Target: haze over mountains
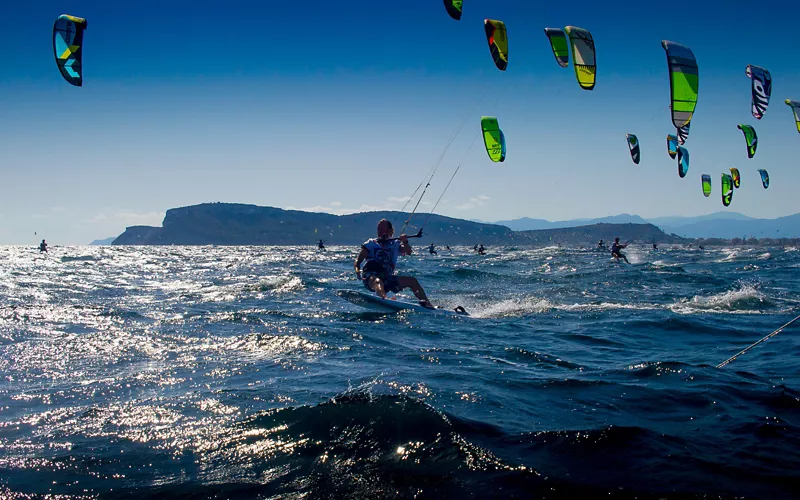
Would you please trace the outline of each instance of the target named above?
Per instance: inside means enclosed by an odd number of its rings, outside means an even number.
[[[577,219],[553,222],[541,219],[524,218],[493,222],[496,224],[505,226],[515,231],[566,228],[602,223],[621,224],[625,223],[644,224],[650,223],[657,226],[667,233],[689,238],[734,238],[743,236],[761,238],[796,237],[800,236],[800,213],[774,219],[757,219],[735,212],[716,212],[711,214],[691,217],[661,217],[645,219],[637,215],[625,214],[594,219]]]

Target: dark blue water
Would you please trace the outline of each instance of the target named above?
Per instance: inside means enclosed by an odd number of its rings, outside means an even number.
[[[437,305],[467,307],[472,318],[419,313],[370,313],[336,296],[336,289],[360,287],[351,269],[357,248],[335,248],[323,254],[311,248],[213,247],[57,247],[47,256],[23,247],[1,247],[0,266],[0,497],[57,494],[72,496],[222,498],[797,498],[800,491],[800,329],[788,329],[720,370],[713,366],[800,314],[800,252],[793,248],[630,249],[631,267],[611,262],[608,254],[578,249],[493,248],[482,258],[463,248],[434,257],[423,253],[401,260],[400,271],[416,275]]]

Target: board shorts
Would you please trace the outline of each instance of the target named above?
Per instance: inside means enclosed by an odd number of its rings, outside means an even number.
[[[382,281],[386,292],[399,293],[402,289],[399,284],[397,276],[387,274],[385,269],[376,262],[375,261],[371,261],[366,264],[362,270],[362,282],[367,289],[373,292],[376,291],[370,288],[368,278],[375,276]]]

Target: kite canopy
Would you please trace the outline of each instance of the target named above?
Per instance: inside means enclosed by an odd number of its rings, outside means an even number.
[[[689,154],[688,150],[681,146],[678,146],[678,172],[680,177],[684,178],[688,172],[689,168]]]
[[[662,46],[666,52],[670,77],[672,120],[674,126],[678,129],[687,125],[691,121],[697,102],[699,83],[699,69],[694,54],[688,47],[671,41],[663,40]]]
[[[505,25],[502,21],[485,19],[484,23],[486,36],[494,63],[499,70],[505,71],[508,64],[508,45],[507,34]]]
[[[733,185],[737,190],[740,186],[741,178],[738,168],[732,168],[734,167],[730,168],[730,169]]]
[[[669,134],[667,136],[667,147],[669,156],[673,159],[675,159],[677,155],[678,141],[679,139],[675,135]]]
[[[752,65],[747,65],[746,70],[746,74],[752,81],[751,89],[752,95],[752,113],[755,118],[760,120],[763,116],[769,104],[772,87],[772,79],[769,71],[760,67]]]
[[[757,135],[755,130],[752,126],[741,124],[737,126],[743,132],[746,143],[747,149],[748,158],[753,158],[756,152],[757,147],[758,143]]]
[[[682,145],[685,144],[688,139],[689,134],[690,130],[690,124],[688,124],[683,127],[677,129],[678,143]]]
[[[640,161],[640,148],[639,144],[638,139],[635,135],[631,134],[626,134],[626,136],[631,156],[633,162],[638,165]]]
[[[763,169],[757,169],[760,174],[762,182],[763,188],[766,189],[769,187],[769,175],[767,171]]]
[[[558,64],[562,67],[567,67],[569,63],[569,49],[566,35],[562,29],[554,28],[545,28],[544,30],[550,42],[553,53]]]
[[[57,66],[63,77],[67,82],[75,86],[82,86],[82,56],[83,34],[87,26],[86,19],[64,14],[56,19],[53,30],[53,48]]]
[[[572,56],[576,77],[581,88],[585,90],[591,90],[595,87],[596,73],[596,63],[595,44],[592,36],[590,32],[581,28],[568,26],[563,29],[569,37],[572,48]]]
[[[731,204],[733,194],[733,190],[732,179],[730,175],[723,173],[722,176],[721,187],[722,201],[723,205],[727,207]]]
[[[703,193],[705,197],[709,197],[712,191],[711,176],[707,174],[702,174],[701,179],[702,183],[702,187]]]
[[[786,98],[785,103],[791,107],[794,114],[795,119],[798,132],[800,133],[800,101],[791,100]]]
[[[444,0],[444,4],[446,9],[448,13],[452,18],[456,20],[460,20],[462,15],[462,8],[463,0]]]
[[[505,142],[505,138],[500,128],[496,117],[486,116],[481,116],[481,125],[485,147],[488,155],[493,162],[503,162],[505,158],[506,147]]]

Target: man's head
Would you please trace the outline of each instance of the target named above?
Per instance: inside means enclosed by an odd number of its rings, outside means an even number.
[[[616,237],[614,241],[616,242],[614,243],[619,243],[619,237]]]
[[[383,239],[387,239],[392,237],[393,233],[393,228],[392,224],[389,220],[385,219],[381,219],[377,226],[377,232],[378,238]]]

